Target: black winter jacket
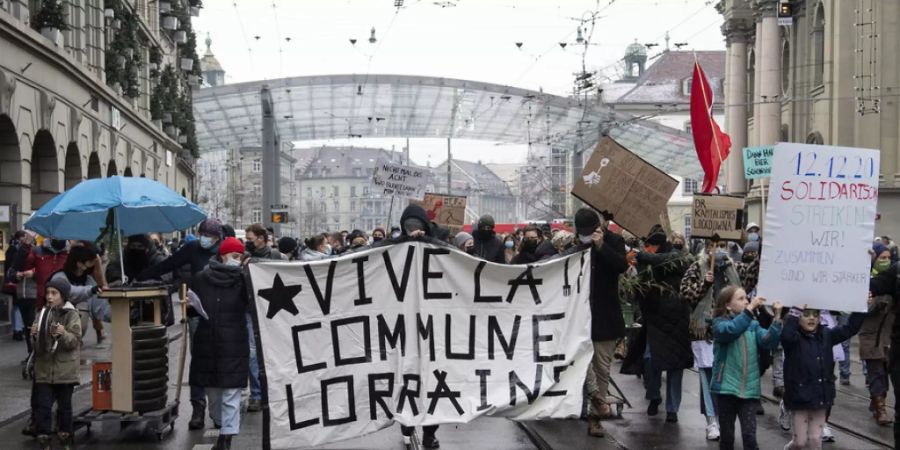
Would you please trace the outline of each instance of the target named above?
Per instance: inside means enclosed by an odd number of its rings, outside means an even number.
[[[205,270],[194,276],[192,290],[197,294],[209,319],[200,318],[199,324],[193,337],[189,383],[194,386],[225,388],[242,388],[247,386],[249,366],[249,340],[246,318],[248,307],[248,299],[241,268],[227,266],[213,259]]]
[[[638,374],[643,372],[643,359],[646,343],[650,345],[651,363],[655,370],[678,370],[693,367],[693,356],[690,333],[691,305],[680,296],[681,280],[690,263],[683,253],[674,251],[669,243],[665,243],[656,254],[645,252],[638,254],[637,258],[640,281],[651,286],[636,293],[636,299],[640,305],[643,326],[636,342],[631,345],[622,369],[623,373]]]
[[[898,263],[894,263],[889,269],[881,272],[870,280],[870,291],[874,297],[885,295],[891,295],[893,302],[893,312],[896,316],[900,310],[900,274],[898,274]],[[900,366],[900,320],[895,319],[893,325],[891,332],[891,340],[889,360],[892,368]]]
[[[140,273],[136,279],[140,280],[157,279],[164,275],[177,270],[185,265],[189,265],[192,277],[197,274],[206,267],[217,254],[221,240],[216,242],[210,249],[203,249],[200,245],[200,241],[196,240],[187,243],[183,246],[170,257],[164,260],[160,263],[152,266]]]
[[[500,264],[505,264],[505,248],[503,242],[492,233],[491,236],[483,236],[484,233],[480,230],[473,230],[472,233],[474,244],[474,251],[472,255],[483,260]]]
[[[851,314],[847,324],[830,329],[820,324],[813,334],[801,330],[799,321],[800,309],[792,309],[787,318],[781,334],[781,341],[784,351],[784,381],[786,389],[783,398],[785,406],[788,410],[806,410],[825,409],[832,406],[836,394],[834,382],[830,379],[833,375],[833,346],[841,343],[859,332],[866,315],[862,313]]]
[[[619,276],[628,269],[624,238],[614,232],[606,231],[604,235],[604,241],[599,250],[592,243],[576,245],[568,249],[562,256],[570,255],[581,251],[590,248],[591,279],[590,296],[592,318],[591,327],[592,341],[597,342],[618,339],[625,336],[625,324],[618,292]]]

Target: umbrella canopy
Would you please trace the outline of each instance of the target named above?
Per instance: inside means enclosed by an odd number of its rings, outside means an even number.
[[[116,219],[116,226],[124,236],[152,232],[170,232],[186,229],[205,219],[207,215],[202,209],[166,186],[152,179],[114,176],[107,178],[86,180],[52,199],[37,211],[25,224],[25,228],[43,235],[60,239],[95,240],[108,225],[108,218],[111,211]]]

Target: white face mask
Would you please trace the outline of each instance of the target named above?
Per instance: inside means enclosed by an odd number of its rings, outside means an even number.
[[[592,236],[588,235],[590,236],[580,236],[579,239],[582,244],[588,244],[592,242]]]
[[[237,267],[241,265],[241,261],[238,259],[229,258],[223,263],[227,266],[232,267]]]

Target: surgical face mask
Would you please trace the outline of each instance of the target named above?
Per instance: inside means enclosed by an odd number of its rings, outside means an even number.
[[[883,272],[889,269],[891,265],[891,261],[889,260],[877,260],[875,263],[874,267],[877,272]]]
[[[723,248],[717,248],[716,253],[716,260],[718,261],[722,261],[726,259],[728,255],[728,253],[727,249]]]
[[[579,236],[579,241],[583,244],[588,244],[592,242],[592,236],[590,235],[586,236]]]
[[[505,248],[510,249],[512,249],[514,246],[514,242],[512,241],[505,241],[504,246],[505,244]]]
[[[238,267],[241,265],[241,261],[238,259],[229,258],[223,263],[227,266],[230,267]]]
[[[333,249],[331,245],[330,244],[326,244],[325,253],[327,255],[332,255]]]
[[[400,231],[395,231],[391,233],[391,238],[396,239],[400,237],[401,233]]]
[[[199,240],[200,242],[201,247],[208,250],[212,247],[214,243],[212,238],[207,236],[201,236]]]
[[[759,234],[755,232],[748,234],[749,241],[755,242],[759,241]]]

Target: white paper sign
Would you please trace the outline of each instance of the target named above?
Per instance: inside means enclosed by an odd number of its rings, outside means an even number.
[[[590,254],[585,252],[531,266],[498,265],[481,261],[454,249],[412,241],[312,263],[265,262],[250,265],[256,309],[269,410],[264,418],[263,448],[311,447],[360,436],[389,426],[395,421],[405,425],[464,423],[486,415],[524,420],[577,417],[581,414],[583,381],[593,352],[590,336]]]
[[[388,196],[392,195],[417,199],[421,199],[424,193],[424,189],[426,184],[426,171],[419,168],[397,164],[384,162],[380,162],[376,167],[373,177],[373,183],[381,190],[383,195]]]
[[[763,232],[763,246],[758,293],[771,301],[778,300],[787,305],[799,306],[805,304],[812,308],[845,311],[866,311],[871,266],[868,251],[872,245],[877,206],[880,155],[878,150],[785,143],[778,143],[775,149],[765,226]]]

